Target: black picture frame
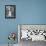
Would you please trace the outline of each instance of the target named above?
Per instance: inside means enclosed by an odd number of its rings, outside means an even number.
[[[5,5],[5,18],[8,19],[15,19],[16,17],[16,5]]]

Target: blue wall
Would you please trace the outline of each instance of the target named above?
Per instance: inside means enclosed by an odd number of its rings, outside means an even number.
[[[0,43],[8,43],[8,41],[7,37],[10,31],[11,32],[16,32],[17,33],[18,32],[17,27],[18,24],[46,24],[46,0],[0,0]],[[7,4],[11,5],[9,4],[13,5],[11,4],[15,5],[16,3],[16,19],[5,19],[5,5],[9,5]],[[16,41],[17,43],[17,40]]]
[[[26,24],[46,24],[46,0],[21,0],[17,1],[17,16],[18,18],[17,23]],[[19,21],[18,22],[18,20],[19,20]]]
[[[16,1],[15,0],[11,1],[13,0],[0,0],[0,44],[4,43],[8,43],[8,34],[11,32],[16,32],[17,34],[17,28],[16,30],[17,26],[17,22],[16,21],[18,20],[14,19],[5,19],[5,5],[16,5]],[[17,42],[17,38],[16,41],[14,42]]]

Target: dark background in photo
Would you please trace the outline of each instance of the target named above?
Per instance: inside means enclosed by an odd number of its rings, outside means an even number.
[[[5,18],[16,18],[16,5],[5,5]]]

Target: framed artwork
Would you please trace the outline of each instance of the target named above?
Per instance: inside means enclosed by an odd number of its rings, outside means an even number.
[[[23,40],[27,40],[36,41],[46,41],[46,25],[44,24],[19,24],[18,27],[18,35],[19,41],[18,39],[19,42]]]
[[[10,18],[14,18],[12,19],[16,18],[16,5],[5,5],[5,18],[9,18],[8,19]]]

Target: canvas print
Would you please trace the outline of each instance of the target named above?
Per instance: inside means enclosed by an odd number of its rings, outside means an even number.
[[[41,42],[45,42],[46,40],[46,25],[35,25],[25,24],[22,24],[18,25],[18,36],[20,44],[20,46],[24,46],[25,45],[26,46],[28,43],[28,46],[31,46],[31,43],[36,42],[37,42],[37,43],[41,41]]]
[[[5,18],[16,18],[16,5],[5,5]]]

